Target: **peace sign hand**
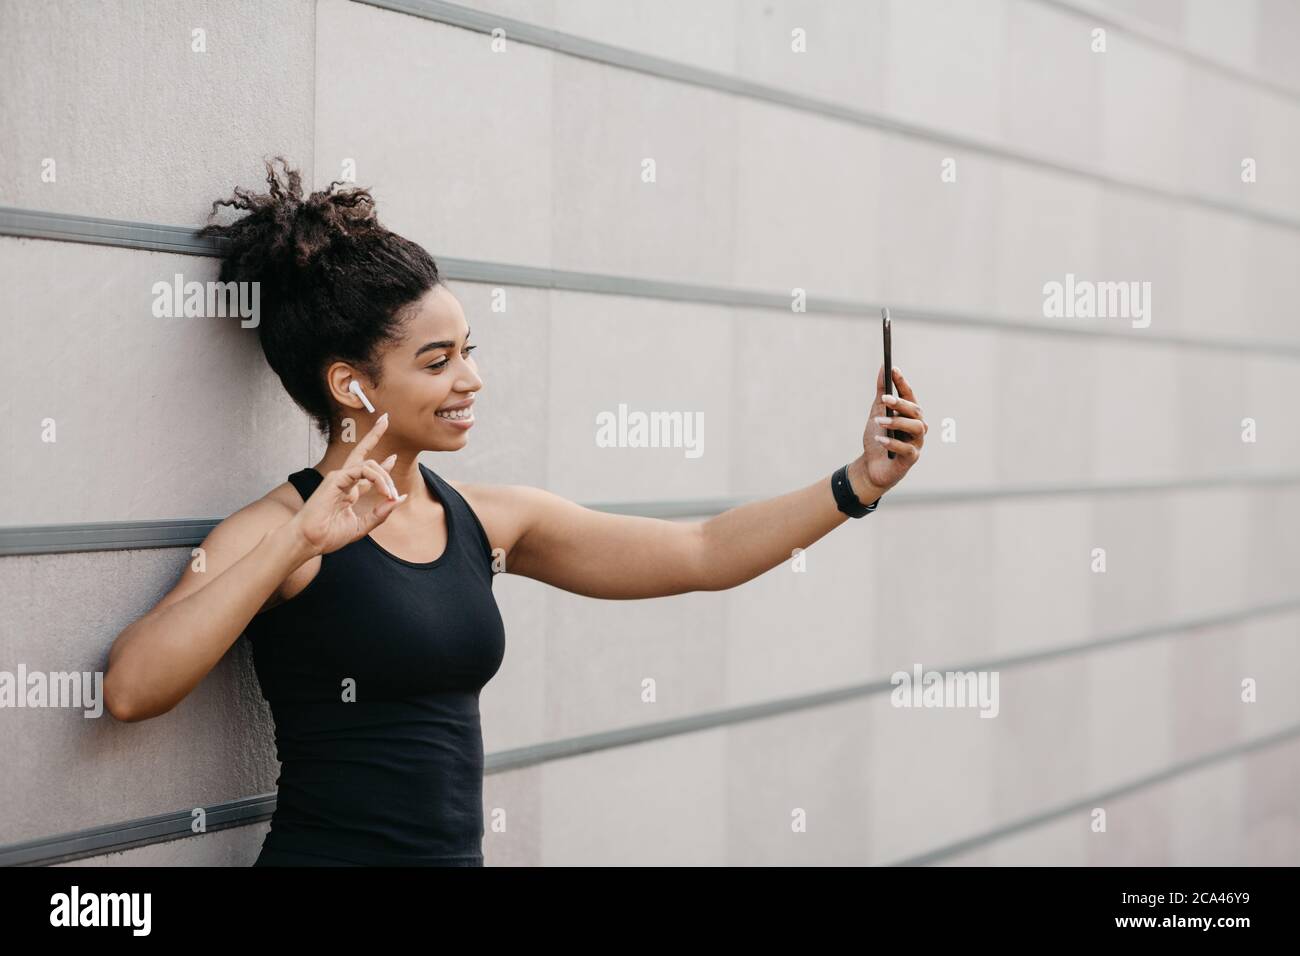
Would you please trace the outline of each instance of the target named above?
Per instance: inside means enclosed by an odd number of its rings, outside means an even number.
[[[388,416],[385,412],[355,447],[341,468],[324,474],[322,482],[292,519],[302,537],[312,549],[313,555],[331,553],[367,535],[387,518],[408,495],[399,496],[389,473],[398,460],[395,453],[381,463],[367,457],[387,428]],[[353,507],[360,497],[375,485],[384,490],[387,497],[376,505],[368,514],[358,515]]]

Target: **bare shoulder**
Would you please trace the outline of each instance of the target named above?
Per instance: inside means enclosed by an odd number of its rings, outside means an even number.
[[[687,522],[593,509],[545,489],[521,485],[478,485],[448,482],[479,515],[493,549],[505,548],[509,572],[581,595],[605,599],[630,599],[668,596],[712,588],[706,565],[702,522]]]
[[[516,571],[529,575],[536,554],[552,554],[554,550],[586,541],[615,526],[642,522],[646,519],[608,514],[590,509],[549,490],[521,484],[476,484],[447,481],[469,503],[487,532],[491,548],[503,548]]]
[[[296,487],[290,481],[284,481],[269,491],[261,498],[249,504],[246,508],[252,508],[267,503],[280,506],[280,513],[287,512],[290,517],[301,509],[304,503],[300,494]]]
[[[268,491],[264,496],[249,503],[227,517],[216,528],[238,529],[240,536],[256,535],[258,540],[266,533],[273,530],[292,518],[303,505],[301,497],[292,484],[285,482]]]
[[[502,548],[508,555],[525,532],[537,505],[537,493],[541,490],[522,485],[492,484],[473,483],[444,479],[465,499],[483,526],[493,549]]]

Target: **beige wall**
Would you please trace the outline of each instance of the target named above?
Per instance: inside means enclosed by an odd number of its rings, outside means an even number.
[[[972,667],[1066,647],[1071,652],[1001,668],[1001,714],[894,709],[884,693],[550,761],[486,776],[487,863],[877,864],[915,858],[972,837],[1008,831],[942,863],[1300,864],[1300,738],[1234,751],[1299,723],[1300,442],[1292,412],[1300,402],[1300,59],[1300,4],[1292,2],[782,2],[493,2],[470,6],[809,99],[806,110],[510,40],[494,54],[486,34],[346,0],[90,4],[2,0],[0,18],[0,206],[192,227],[235,185],[261,186],[260,158],[281,151],[323,187],[352,159],[386,223],[442,257],[818,298],[895,308],[895,359],[916,386],[932,428],[921,465],[872,517],[841,527],[810,549],[806,574],[781,566],[737,589],[633,603],[592,601],[509,575],[495,581],[509,636],[506,663],[481,696],[488,754],[882,680],[898,669]],[[582,502],[653,502],[777,495],[822,479],[854,455],[879,358],[878,322],[866,317],[453,281],[476,336],[485,389],[468,449],[425,461],[453,479],[539,485]],[[150,318],[154,280],[215,277],[213,259],[0,235],[2,526],[224,517],[316,458],[321,446],[262,359],[254,333],[226,322]],[[1,804],[0,846],[271,792],[277,772],[268,717],[242,640],[189,698],[167,716],[132,726],[53,710],[0,710]],[[0,557],[0,669],[100,669],[112,638],[171,587],[188,552],[162,549]],[[1065,276],[1153,283],[1151,328],[1105,318],[1077,337],[1044,333],[1042,285]],[[591,421],[619,404],[703,412],[706,453],[594,447]],[[249,865],[266,830],[263,823],[77,862]],[[1156,784],[1126,786],[1219,750],[1228,756]],[[996,494],[1022,486],[1065,486],[1065,494]],[[1108,833],[1088,832],[1092,806],[1108,810]],[[791,28],[808,30],[808,54],[789,53]],[[1089,52],[1090,30],[1107,27],[1107,53]],[[1245,677],[1259,681],[1258,703],[1238,701]],[[1238,179],[1245,156],[1258,160],[1258,183]],[[957,159],[958,182],[939,182],[944,157]],[[1258,421],[1258,442],[1240,441],[1242,418]],[[58,443],[40,441],[43,418],[58,421]],[[207,54],[190,52],[192,28],[206,30]],[[1106,575],[1088,569],[1096,547],[1107,549]],[[638,178],[645,156],[657,160],[657,183]],[[790,833],[794,808],[808,812],[808,832]],[[657,681],[658,703],[640,701],[644,678]],[[57,183],[41,182],[44,158],[57,159]],[[507,312],[491,311],[493,289],[505,287]]]

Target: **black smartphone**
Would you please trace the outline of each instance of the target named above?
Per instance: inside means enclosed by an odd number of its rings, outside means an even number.
[[[895,395],[892,377],[891,330],[891,321],[888,307],[881,308],[882,322],[884,370],[884,394]],[[885,432],[890,437],[904,441],[908,440],[908,433],[903,431],[890,429]],[[885,405],[885,417],[895,417],[895,410]],[[890,459],[896,458],[896,453],[891,450],[887,454]]]

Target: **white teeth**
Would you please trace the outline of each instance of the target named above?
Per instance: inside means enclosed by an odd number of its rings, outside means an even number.
[[[439,417],[442,417],[456,420],[460,420],[472,418],[472,407],[455,410],[448,412],[441,411],[436,413]]]

